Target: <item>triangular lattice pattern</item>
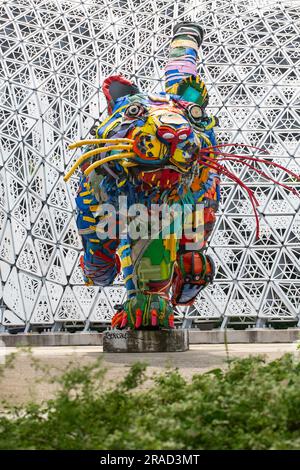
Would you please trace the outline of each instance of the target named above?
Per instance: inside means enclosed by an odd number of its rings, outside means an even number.
[[[179,19],[198,20],[206,31],[200,72],[209,87],[211,111],[220,117],[219,140],[223,142],[240,142],[268,149],[275,160],[300,174],[299,131],[300,91],[299,85],[300,55],[300,16],[299,3],[294,1],[249,0],[153,0],[149,2],[137,0],[0,0],[0,39],[1,55],[0,78],[0,203],[1,327],[61,324],[65,322],[95,323],[110,321],[114,304],[121,302],[125,294],[119,278],[114,286],[100,291],[94,287],[84,288],[78,262],[81,247],[74,221],[74,196],[76,189],[76,178],[67,186],[61,177],[74,156],[67,149],[67,144],[86,135],[106,107],[98,86],[108,75],[120,72],[136,81],[143,90],[161,89],[163,72],[173,25]],[[200,319],[240,318],[290,320],[299,317],[300,271],[300,228],[299,201],[284,190],[271,184],[237,164],[232,164],[232,169],[254,190],[259,201],[262,223],[260,241],[255,241],[255,223],[248,200],[238,187],[224,179],[222,207],[209,249],[216,262],[217,276],[214,284],[205,291],[186,315]],[[274,171],[269,166],[263,170],[283,182],[292,183],[283,171]]]

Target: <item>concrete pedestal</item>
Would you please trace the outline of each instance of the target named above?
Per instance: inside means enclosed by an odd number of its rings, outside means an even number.
[[[143,353],[148,352],[181,352],[189,350],[189,343],[188,330],[177,329],[179,330],[109,330],[104,332],[103,337],[103,352],[110,352]]]

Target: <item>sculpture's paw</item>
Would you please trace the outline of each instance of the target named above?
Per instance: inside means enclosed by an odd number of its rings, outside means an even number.
[[[112,327],[122,329],[126,328],[135,329],[147,329],[170,328],[174,328],[174,315],[172,307],[167,299],[165,299],[156,294],[147,294],[139,293],[134,297],[127,300],[124,304],[121,311],[117,312],[112,319]]]

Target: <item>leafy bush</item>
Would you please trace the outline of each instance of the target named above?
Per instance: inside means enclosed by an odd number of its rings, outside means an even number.
[[[191,381],[186,381],[177,370],[167,370],[148,384],[141,386],[146,378],[146,365],[139,363],[132,366],[127,376],[119,384],[103,387],[104,371],[99,363],[69,370],[60,378],[60,388],[55,398],[40,405],[32,404],[18,408],[9,407],[0,419],[0,449],[219,449],[300,449],[300,362],[288,354],[268,364],[260,356],[231,361],[226,370],[216,369],[200,375],[195,375]]]

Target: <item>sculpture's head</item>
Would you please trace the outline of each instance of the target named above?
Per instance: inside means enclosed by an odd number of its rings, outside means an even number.
[[[108,104],[109,117],[96,129],[96,138],[107,139],[107,147],[115,139],[120,139],[119,145],[115,144],[115,148],[105,155],[120,157],[116,162],[132,174],[135,180],[151,187],[156,186],[165,189],[179,183],[183,175],[190,174],[193,166],[197,164],[197,156],[201,147],[201,132],[211,123],[212,118],[207,116],[205,112],[205,107],[207,103],[207,93],[204,83],[197,77],[189,77],[181,82],[176,95],[163,93],[156,94],[148,93],[141,93],[135,85],[120,76],[114,76],[105,80],[103,88]],[[95,162],[100,159],[98,155],[93,158]]]

